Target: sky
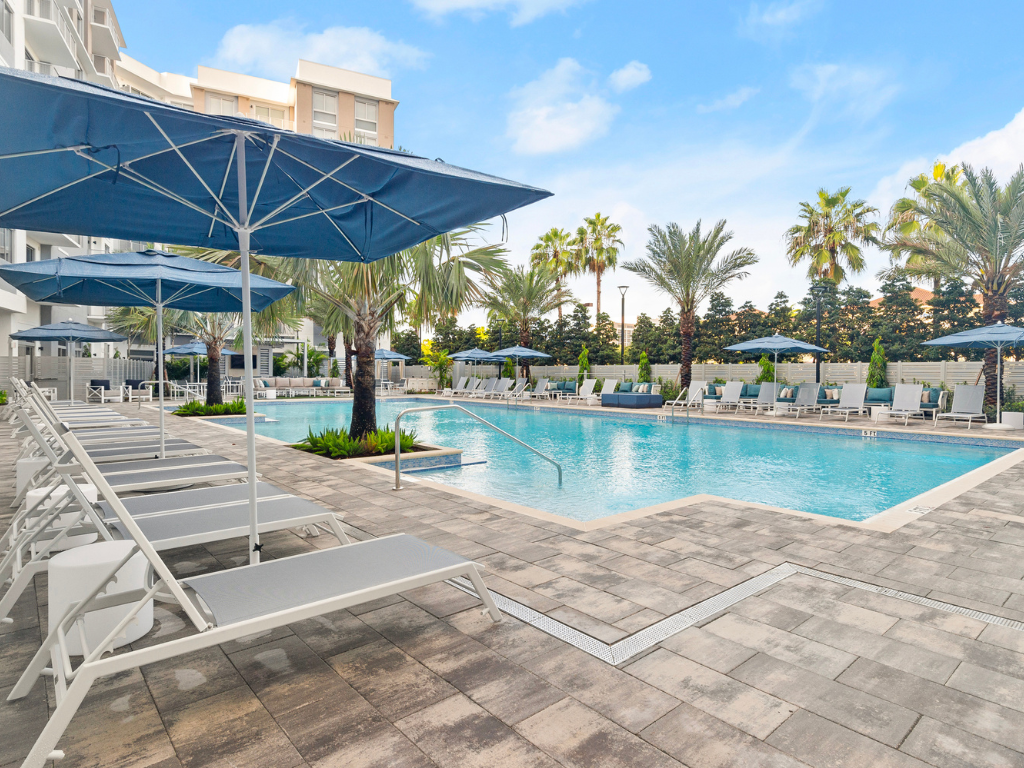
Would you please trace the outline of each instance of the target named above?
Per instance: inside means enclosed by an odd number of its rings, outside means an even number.
[[[537,237],[553,226],[573,230],[597,211],[623,226],[621,262],[643,255],[650,225],[676,222],[685,229],[726,219],[735,247],[752,247],[760,259],[748,278],[726,289],[737,306],[748,299],[763,310],[779,290],[796,300],[807,293],[806,268],[788,265],[783,233],[798,220],[799,203],[814,198],[818,189],[846,186],[884,214],[910,179],[939,160],[991,167],[1003,181],[1024,161],[1024,48],[1018,43],[1024,5],[1007,0],[978,4],[938,0],[901,3],[780,0],[773,2],[615,2],[611,0],[385,0],[357,3],[180,0],[170,5],[141,0],[116,0],[115,7],[130,55],[159,70],[193,75],[201,64],[287,81],[299,57],[390,78],[397,101],[396,143],[412,152],[551,190],[555,196],[508,216],[509,261],[524,264]],[[602,309],[619,320],[619,285],[627,285],[626,322],[643,312],[655,317],[672,302],[621,267],[603,279]],[[876,272],[887,264],[886,255],[869,249],[867,269],[850,282],[877,292]],[[578,301],[595,301],[594,277],[585,275],[569,284]],[[460,317],[462,323],[485,321],[481,310]],[[501,239],[501,225],[491,228],[491,239]]]

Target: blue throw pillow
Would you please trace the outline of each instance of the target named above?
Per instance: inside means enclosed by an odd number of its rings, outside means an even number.
[[[633,383],[628,381],[620,384],[618,390],[619,393],[628,393],[632,392]]]

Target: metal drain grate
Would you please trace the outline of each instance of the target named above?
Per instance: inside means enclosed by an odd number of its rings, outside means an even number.
[[[498,593],[491,592],[495,603],[501,611],[535,627],[609,664],[618,665],[674,635],[797,573],[910,602],[1024,632],[1024,622],[1017,621],[952,604],[788,563],[783,563],[768,571],[655,623],[648,627],[612,644],[605,643],[589,635]],[[460,577],[448,582],[468,594],[477,594],[468,580]]]

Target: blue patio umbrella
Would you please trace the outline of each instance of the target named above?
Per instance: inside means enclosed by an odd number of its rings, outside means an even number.
[[[758,354],[774,354],[775,372],[773,383],[777,383],[777,374],[778,354],[808,353],[821,352],[828,353],[828,349],[777,334],[771,336],[747,341],[724,347],[726,351],[746,352]]]
[[[1001,423],[1001,383],[1002,375],[1001,368],[1002,350],[1006,347],[1020,346],[1024,335],[1024,329],[998,322],[991,325],[973,329],[922,342],[925,346],[943,346],[955,348],[982,349],[995,349],[997,353],[997,416],[995,424],[986,424],[984,428],[995,429],[1011,429]]]
[[[163,355],[172,355],[189,356],[190,371],[189,376],[191,381],[193,368],[193,358],[199,356],[206,356],[208,353],[205,343],[198,341],[194,341],[186,344],[172,347],[163,350]],[[198,381],[198,374],[195,381]]]
[[[551,356],[545,353],[518,345],[511,347],[495,351],[492,357],[496,359],[500,358],[503,364],[505,358],[515,357],[516,361],[516,368],[518,369],[520,359],[527,360],[534,360],[544,358],[550,358]]]
[[[410,357],[404,355],[391,350],[377,349],[375,352],[375,360],[394,361],[407,361],[411,359]]]
[[[127,337],[110,331],[86,324],[74,322],[70,320],[41,326],[28,330],[10,334],[10,338],[21,341],[42,342],[56,341],[68,343],[69,371],[69,400],[74,402],[73,377],[73,351],[71,344],[78,342],[115,342],[126,341]]]
[[[458,362],[478,362],[484,359],[492,357],[494,353],[477,348],[462,351],[449,355],[449,358]]]
[[[186,344],[170,347],[163,350],[163,354],[168,355],[197,356],[204,356],[208,354],[206,344],[200,341],[194,341]]]
[[[0,68],[0,103],[19,105],[0,114],[0,226],[240,250],[242,282],[251,558],[258,562],[255,438],[253,403],[249,259],[250,248],[276,256],[373,262],[440,234],[498,216],[550,196],[547,191],[401,152],[302,135],[247,118],[206,115],[82,81]]]
[[[145,306],[154,308],[157,324],[156,360],[162,357],[164,308],[206,312],[241,312],[243,308],[242,296],[244,279],[239,271],[228,267],[161,251],[149,250],[140,252],[89,254],[14,265],[0,263],[0,277],[37,302],[107,306]],[[250,276],[249,281],[250,305],[258,312],[292,292],[296,288],[259,276]],[[161,457],[164,453],[164,368],[157,364]]]

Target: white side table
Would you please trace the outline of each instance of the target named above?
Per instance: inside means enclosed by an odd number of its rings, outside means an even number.
[[[134,545],[131,541],[105,541],[56,554],[50,561],[48,572],[49,626],[52,627],[63,618],[71,603],[81,601],[91,593],[105,576],[130,552]],[[132,606],[127,604],[87,613],[85,617],[85,637],[91,652],[130,611]],[[118,572],[116,581],[107,588],[108,595],[144,588],[148,562],[142,553],[137,553]],[[137,640],[149,632],[153,625],[153,603],[151,599],[137,615],[135,621],[126,628],[124,636],[116,640],[113,647],[117,648]],[[66,637],[70,655],[83,655],[79,631],[70,631]]]
[[[889,411],[890,410],[889,406],[869,406],[871,414],[872,419],[876,424],[879,422],[879,418],[881,414]]]
[[[52,486],[34,489],[28,492],[26,496],[26,505],[30,507],[37,503],[41,498],[46,497],[42,504],[44,512],[54,505],[56,500],[61,498],[68,489],[63,483],[50,493]],[[61,551],[90,544],[96,541],[98,534],[94,533],[88,533],[79,535],[67,536],[59,543],[50,551]],[[98,499],[97,488],[91,484],[79,484],[80,489],[89,501],[95,504]],[[70,525],[72,519],[76,514],[75,510],[59,515],[55,524],[58,529],[62,526]]]
[[[1020,412],[1003,412],[1001,415],[1001,423],[1009,426],[1014,429],[1024,429],[1024,413]]]

